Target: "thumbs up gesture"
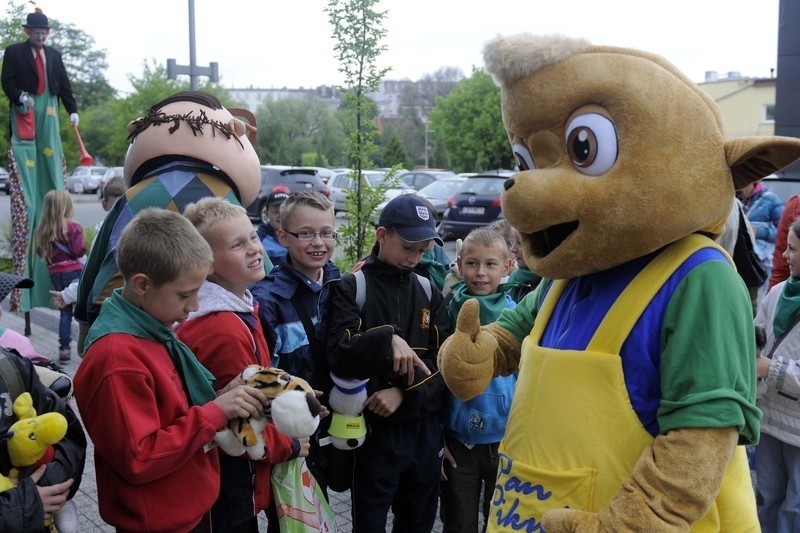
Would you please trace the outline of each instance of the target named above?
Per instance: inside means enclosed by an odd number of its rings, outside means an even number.
[[[457,321],[456,331],[442,344],[438,356],[438,365],[447,386],[457,398],[466,401],[478,395],[484,391],[493,377],[495,365],[494,359],[498,344],[497,339],[489,332],[481,329],[479,317],[479,305],[477,300],[471,298],[461,307]]]

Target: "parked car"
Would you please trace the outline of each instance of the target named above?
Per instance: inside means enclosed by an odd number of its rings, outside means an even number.
[[[503,217],[500,199],[504,184],[507,178],[513,175],[512,171],[502,173],[482,174],[472,177],[468,177],[459,190],[448,202],[448,207],[440,224],[438,230],[443,239],[464,238],[472,229],[487,225]]]
[[[332,193],[330,197],[334,204],[334,209],[335,213],[346,211],[346,198],[349,191],[354,189],[356,185],[352,175],[352,170],[339,173],[328,182]],[[386,178],[386,172],[378,170],[361,170],[368,184],[372,187],[379,185]],[[406,186],[400,182],[399,186],[387,189],[384,196],[385,202],[404,192],[414,192],[414,189]]]
[[[0,187],[6,194],[10,194],[10,183],[9,172],[4,168],[0,167]]]
[[[261,184],[257,199],[247,208],[247,213],[250,219],[256,221],[263,220],[267,197],[276,186],[281,185],[287,186],[293,193],[304,189],[312,188],[330,197],[330,190],[319,178],[315,169],[275,165],[261,166]]]
[[[307,166],[303,167],[298,167],[296,168],[312,169],[317,171],[318,176],[324,184],[327,184],[330,180],[336,173],[332,170],[328,168],[323,167],[311,166]]]
[[[108,167],[106,171],[103,175],[100,180],[100,185],[98,189],[98,197],[102,199],[104,190],[106,186],[110,180],[116,177],[123,177],[124,167],[120,166],[118,167]]]
[[[426,198],[434,207],[437,213],[438,220],[442,219],[447,208],[449,200],[454,196],[465,182],[468,179],[464,177],[457,177],[445,179],[437,180],[424,187],[418,191],[411,189],[404,191],[404,193],[415,193],[420,196]],[[388,199],[382,203],[377,208],[380,213],[390,199]]]
[[[436,180],[453,178],[458,176],[453,171],[446,170],[418,169],[405,172],[400,175],[400,179],[409,186],[417,190],[419,190]]]
[[[76,194],[91,193],[96,193],[100,186],[100,182],[107,169],[105,166],[77,166],[70,175],[65,178],[65,187],[68,191]]]

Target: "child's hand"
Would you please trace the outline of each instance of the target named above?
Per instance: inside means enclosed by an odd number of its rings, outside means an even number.
[[[297,456],[301,458],[306,457],[309,455],[310,445],[310,437],[297,438],[300,445],[300,450]]]
[[[401,389],[397,387],[390,388],[381,390],[374,393],[364,402],[364,407],[379,416],[387,417],[394,413],[400,406],[404,398]]]
[[[30,477],[37,486],[37,490],[44,509],[45,519],[52,518],[52,515],[62,509],[67,501],[69,489],[73,483],[73,478],[59,484],[48,486],[38,486],[38,482],[45,472],[47,465],[42,465],[33,472]]]
[[[321,404],[321,409],[319,414],[320,418],[324,418],[330,415],[330,411],[328,410],[327,406]],[[323,394],[323,392],[319,390],[314,390],[315,397],[320,398]]]
[[[414,382],[415,372],[414,368],[417,367],[421,369],[426,376],[431,375],[430,371],[424,363],[409,346],[404,339],[395,334],[392,338],[393,364],[393,371],[398,374],[407,376],[407,383],[410,387]]]
[[[443,449],[444,451],[444,460],[442,464],[441,475],[441,481],[447,481],[447,477],[445,473],[444,461],[448,462],[453,469],[457,468],[457,465],[453,456],[446,444],[445,444]]]
[[[227,385],[221,389],[217,391],[217,397],[233,389],[238,386],[243,385],[245,381],[240,373],[235,376]]]
[[[50,290],[51,300],[50,298],[51,303],[60,309],[63,309],[67,305],[64,301],[60,291]]]
[[[261,391],[252,387],[244,385],[239,385],[220,395],[213,401],[220,406],[228,419],[253,417],[259,419],[263,416],[264,410],[264,406],[269,405],[269,400]]]
[[[759,356],[757,359],[757,378],[765,378],[768,376],[771,359],[766,357]]]

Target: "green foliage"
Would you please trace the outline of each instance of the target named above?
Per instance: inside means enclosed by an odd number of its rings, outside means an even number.
[[[339,235],[337,246],[343,253],[338,262],[350,266],[346,269],[339,268],[343,272],[349,272],[353,265],[367,254],[367,239],[371,239],[378,218],[377,206],[383,202],[389,189],[398,187],[400,179],[398,174],[402,166],[398,165],[391,169],[377,186],[371,186],[362,174],[352,171],[351,176],[352,180],[359,175],[358,186],[349,192],[345,200],[345,208],[349,218],[348,223],[340,225],[337,231]],[[360,194],[354,194],[356,190],[360,190]]]
[[[337,120],[327,104],[321,101],[296,98],[286,98],[277,100],[269,99],[261,105],[255,113],[260,129],[255,148],[262,162],[266,164],[282,164],[324,166],[316,163],[318,161],[340,161],[344,149],[345,135],[341,123]],[[309,162],[304,154],[312,154],[313,159]]]
[[[397,165],[402,168],[409,168],[409,159],[405,147],[399,137],[394,133],[389,137],[389,141],[383,152],[381,159],[383,167],[391,167]]]
[[[350,220],[343,230],[346,242],[344,249],[346,257],[354,262],[364,255],[366,249],[367,225],[372,223],[369,214],[361,210],[370,203],[364,201],[366,189],[361,171],[366,168],[376,149],[377,126],[369,114],[374,112],[374,102],[367,97],[368,93],[376,91],[380,81],[389,72],[389,68],[379,68],[376,64],[378,58],[387,48],[381,42],[387,33],[383,26],[387,11],[376,11],[377,0],[329,0],[326,8],[333,31],[334,51],[339,62],[339,71],[345,77],[344,86],[340,87],[342,94],[342,110],[340,114],[348,136],[347,153],[358,178],[355,189],[348,194],[348,200],[356,210],[350,212]]]
[[[442,135],[452,169],[457,172],[478,171],[501,168],[514,168],[514,163],[507,136],[503,125],[500,104],[500,92],[489,74],[482,70],[475,68],[470,77],[461,82],[447,97],[438,99],[435,109],[430,113],[431,129]]]

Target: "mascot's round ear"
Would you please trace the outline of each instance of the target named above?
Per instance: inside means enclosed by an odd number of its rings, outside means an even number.
[[[732,174],[735,189],[739,190],[752,183],[789,165],[800,157],[800,139],[785,137],[743,137],[725,141],[725,148],[726,158]]]
[[[241,137],[246,131],[247,133],[248,139],[253,146],[255,142],[257,130],[257,122],[253,113],[246,109],[242,108],[227,108],[228,110],[237,120],[231,122],[237,122],[237,124],[228,124],[229,130]]]

